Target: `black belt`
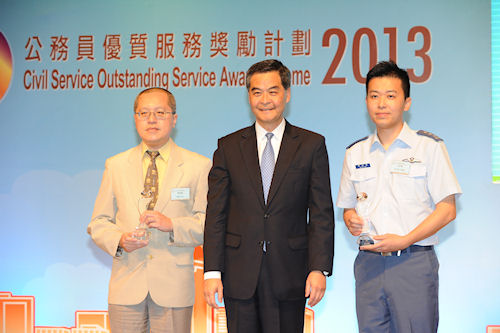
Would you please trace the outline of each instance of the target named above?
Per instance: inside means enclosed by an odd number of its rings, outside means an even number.
[[[376,252],[372,251],[362,250],[361,251],[369,253],[371,253],[384,256],[400,256],[401,254],[408,253],[425,251],[429,251],[434,249],[433,245],[427,246],[411,245],[411,246],[405,249],[397,251],[391,252]]]

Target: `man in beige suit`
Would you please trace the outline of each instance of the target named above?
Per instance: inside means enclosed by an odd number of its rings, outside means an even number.
[[[207,178],[211,163],[209,159],[177,146],[169,136],[177,121],[175,98],[169,91],[159,88],[151,88],[143,91],[137,96],[134,105],[136,129],[142,141],[139,145],[108,159],[106,163],[101,186],[96,201],[88,232],[96,244],[113,257],[113,263],[108,297],[111,332],[154,332],[189,333],[190,329],[194,292],[193,250],[202,243],[207,199]],[[144,192],[155,199],[154,207],[140,213],[140,202]],[[141,221],[148,226],[149,239],[140,239],[134,231]],[[145,178],[150,178],[154,174],[153,186],[145,187]]]

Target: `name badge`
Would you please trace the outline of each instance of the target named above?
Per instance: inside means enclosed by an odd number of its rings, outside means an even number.
[[[408,175],[410,171],[411,164],[409,162],[401,161],[393,161],[391,167],[391,173],[395,173],[399,174]]]
[[[189,200],[190,196],[190,188],[173,188],[171,191],[171,200]]]

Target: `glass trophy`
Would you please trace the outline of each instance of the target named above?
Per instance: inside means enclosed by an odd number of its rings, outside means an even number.
[[[368,203],[369,203],[367,193],[361,192],[357,197],[356,213],[360,216],[363,221],[363,225],[361,233],[358,239],[359,246],[368,245],[374,244],[374,241],[370,235],[371,234],[372,224],[368,212]]]
[[[137,240],[149,240],[151,236],[151,232],[148,227],[146,223],[140,222],[133,233],[133,237]],[[153,195],[151,191],[147,192],[142,191],[138,203],[138,208],[140,217],[148,208],[149,204],[153,198]]]

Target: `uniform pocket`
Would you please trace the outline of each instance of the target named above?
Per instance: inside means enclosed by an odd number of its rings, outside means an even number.
[[[373,198],[376,187],[377,174],[375,168],[369,167],[371,168],[367,168],[355,169],[351,175],[350,179],[353,184],[357,194],[364,192],[368,195],[368,198]]]
[[[420,202],[426,202],[430,199],[428,192],[426,180],[427,178],[427,169],[425,164],[419,163],[415,163],[411,165],[408,174],[398,174],[394,173],[393,176],[394,188],[396,189],[400,199],[405,200],[417,200]]]

